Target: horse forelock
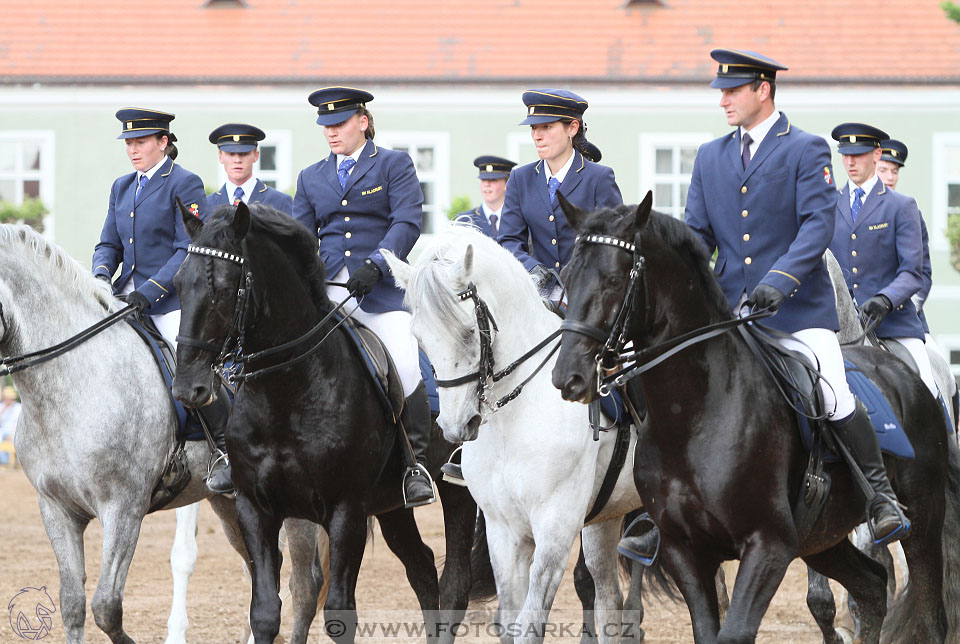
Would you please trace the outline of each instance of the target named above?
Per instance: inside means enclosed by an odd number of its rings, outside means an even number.
[[[678,219],[652,210],[647,223],[641,232],[641,250],[647,247],[648,243],[662,242],[674,251],[696,274],[707,298],[721,313],[729,317],[732,312],[725,296],[714,276],[709,264],[710,259],[701,240],[688,226]],[[600,234],[616,236],[632,243],[632,222],[630,228],[630,239],[622,235],[623,219],[636,209],[636,205],[624,205],[616,208],[597,211],[588,215],[579,234]]]
[[[13,269],[19,273],[29,271],[31,266],[36,267],[40,272],[38,282],[40,288],[49,288],[56,291],[56,296],[61,299],[67,296],[73,300],[92,303],[99,309],[110,311],[119,308],[120,304],[113,296],[109,285],[99,280],[55,243],[49,241],[29,226],[21,225],[0,225],[0,255],[4,261],[9,261]],[[37,292],[36,297],[43,296]]]

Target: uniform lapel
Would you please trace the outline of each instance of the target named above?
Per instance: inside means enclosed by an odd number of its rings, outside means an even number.
[[[336,194],[340,194],[341,190],[337,174],[337,158],[335,153],[331,152],[330,154],[324,162],[325,165],[321,168],[321,173],[330,185]]]
[[[863,206],[857,220],[858,224],[867,219],[875,210],[881,206],[881,202],[883,201],[887,191],[884,183],[878,179],[864,202]]]
[[[752,158],[745,171],[744,179],[749,178],[763,163],[768,156],[780,145],[781,139],[789,134],[790,126],[789,121],[785,115],[781,113],[780,117],[761,142],[757,150],[756,155]]]
[[[492,236],[492,229],[488,219],[483,210],[482,206],[478,206],[474,211],[474,216],[473,218],[476,224],[483,232],[489,236]]]
[[[261,202],[264,198],[267,187],[262,182],[258,177],[255,183],[252,194],[250,195],[249,202],[252,203]]]
[[[540,196],[547,210],[552,211],[553,205],[550,201],[546,175],[547,171],[544,160],[540,159],[535,166],[534,189]]]
[[[570,200],[572,193],[580,183],[582,179],[581,171],[585,168],[585,162],[581,153],[575,150],[573,163],[557,191],[561,193]],[[551,204],[554,209],[559,208],[559,203],[558,201]]]
[[[172,171],[174,161],[168,157],[166,162],[155,172],[152,178],[148,181],[146,186],[141,191],[139,196],[136,200],[137,205],[141,203],[151,194],[160,188],[166,178]]]
[[[374,166],[378,149],[372,139],[368,139],[353,170],[349,176],[345,187],[344,194],[350,190],[362,176]]]
[[[838,202],[838,208],[841,215],[851,229],[855,227],[855,224],[852,219],[852,215],[850,206],[849,191],[849,182],[847,182],[839,193]]]
[[[742,166],[741,151],[740,149],[741,139],[739,128],[728,137],[726,144],[728,157],[730,164],[741,181],[744,179],[744,171]]]

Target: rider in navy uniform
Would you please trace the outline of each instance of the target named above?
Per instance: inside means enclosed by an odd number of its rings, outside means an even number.
[[[537,89],[524,92],[522,99],[527,108],[527,117],[519,125],[529,125],[540,160],[514,169],[507,183],[499,240],[502,246],[509,250],[535,278],[541,291],[555,301],[560,299],[561,290],[554,277],[569,261],[576,234],[568,224],[555,195],[558,191],[571,203],[587,211],[622,205],[622,197],[611,168],[591,162],[584,154],[587,144],[583,115],[588,106],[587,101],[573,92],[559,89]]]
[[[892,139],[881,140],[881,157],[876,166],[877,175],[888,188],[896,190],[899,179],[900,168],[904,167],[908,154],[908,148],[903,142]],[[929,249],[929,239],[926,225],[921,211],[920,215],[921,237],[923,248],[923,257],[921,271],[921,287],[913,298],[921,322],[923,327],[927,344],[931,344],[932,340],[928,324],[923,311],[923,305],[928,297],[932,286],[932,266]]]
[[[418,345],[410,330],[411,316],[402,306],[403,294],[397,286],[379,249],[386,248],[404,260],[421,234],[423,196],[411,157],[406,153],[377,147],[374,141],[373,117],[365,105],[374,99],[371,93],[347,87],[326,87],[311,93],[308,101],[318,108],[318,120],[331,151],[329,156],[303,170],[299,175],[294,205],[294,217],[319,237],[319,250],[331,282],[346,282],[346,287],[327,286],[328,296],[339,303],[348,293],[361,301],[352,316],[375,332],[383,342],[397,367],[406,400],[401,416],[413,453],[403,480],[405,504],[409,507],[434,502],[433,482],[424,464],[432,423],[426,391],[420,374]],[[347,311],[355,309],[356,301],[351,299],[346,306]]]
[[[481,186],[482,201],[481,205],[472,210],[459,213],[455,221],[471,223],[488,236],[497,239],[505,194],[506,184],[512,169],[517,163],[501,157],[490,155],[484,155],[476,158],[473,163],[478,169]]]
[[[879,446],[865,406],[854,397],[847,384],[837,333],[839,324],[833,287],[822,257],[833,235],[837,195],[832,174],[830,149],[822,138],[799,130],[774,104],[776,73],[786,67],[758,53],[715,48],[710,55],[720,65],[711,87],[722,90],[720,105],[736,130],[701,146],[696,158],[686,203],[685,221],[701,238],[710,254],[718,250],[715,275],[734,312],[745,305],[777,312],[763,323],[794,337],[783,346],[812,355],[826,379],[819,384],[831,425],[850,449],[877,495],[869,512],[877,541],[883,543],[903,536],[909,528],[895,504],[897,500],[887,478]],[[621,541],[621,549],[649,559],[659,538],[654,531]]]
[[[174,163],[177,153],[175,136],[169,129],[175,114],[140,108],[124,108],[115,113],[122,126],[122,133],[116,138],[125,140],[127,155],[136,172],[121,176],[113,183],[108,204],[108,213],[92,259],[93,275],[110,283],[117,268],[122,267],[119,276],[112,284],[114,293],[125,296],[127,303],[146,313],[170,346],[175,350],[180,318],[179,298],[171,280],[185,258],[189,242],[176,201],[178,197],[194,215],[206,217],[206,199],[201,178]],[[224,404],[210,404],[201,411],[221,453],[207,483],[213,492],[224,493],[232,491],[229,467],[223,455],[225,430],[228,411]]]
[[[210,133],[209,141],[218,146],[218,160],[224,167],[227,177],[226,183],[216,192],[207,197],[207,210],[211,213],[221,206],[236,205],[241,201],[245,203],[263,203],[292,216],[293,199],[288,195],[264,184],[260,179],[253,176],[253,166],[259,159],[258,142],[265,138],[265,132],[254,126],[245,124],[229,123],[220,126]]]
[[[841,266],[850,292],[865,316],[880,321],[875,330],[877,338],[898,340],[910,353],[924,382],[935,398],[939,396],[924,342],[924,330],[912,298],[922,287],[923,246],[920,214],[915,200],[887,187],[876,173],[876,164],[882,157],[881,141],[888,138],[886,132],[862,123],[844,123],[833,129],[833,135],[850,179],[840,192],[836,208],[836,228],[830,247]]]

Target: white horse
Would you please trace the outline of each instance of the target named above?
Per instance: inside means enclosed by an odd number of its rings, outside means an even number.
[[[614,448],[615,432],[604,433],[599,441],[593,441],[585,405],[565,402],[549,380],[554,358],[550,358],[515,400],[496,410],[492,403],[526,379],[550,352],[548,346],[486,392],[486,402],[478,402],[476,382],[440,389],[440,415],[438,422],[447,440],[464,443],[461,458],[464,479],[486,518],[486,530],[499,601],[498,621],[504,628],[503,641],[537,642],[543,640],[543,629],[574,542],[581,530],[586,563],[596,585],[595,613],[601,642],[617,642],[621,623],[622,596],[618,582],[616,548],[623,514],[642,505],[631,476],[636,434],[631,435],[627,459],[608,502],[587,528],[583,523],[597,495]],[[494,241],[469,226],[453,226],[436,236],[412,267],[383,250],[397,282],[406,292],[406,303],[413,315],[412,330],[434,365],[438,379],[454,379],[479,369],[480,334],[473,301],[456,295],[473,283],[495,324],[490,344],[497,369],[507,366],[560,327],[560,319],[546,308],[522,265]]]
[[[170,394],[146,345],[130,326],[120,322],[55,359],[20,371],[13,377],[24,402],[14,444],[25,474],[38,492],[41,515],[60,569],[60,608],[67,644],[83,643],[86,606],[83,533],[90,520],[97,517],[103,526],[102,564],[91,606],[96,623],[115,644],[133,644],[122,625],[123,588],[152,491],[174,450],[176,418]],[[48,348],[82,331],[121,307],[107,284],[97,280],[59,248],[26,226],[1,225],[0,230],[0,355],[9,357]],[[222,496],[211,496],[202,480],[210,455],[206,442],[187,443],[187,459],[192,476],[189,484],[168,507],[178,507],[178,532],[171,556],[175,587],[167,644],[182,644],[186,627],[186,582],[196,563],[196,502],[208,497],[233,547],[247,559],[236,521],[234,502]],[[295,565],[291,586],[296,605],[294,641],[303,642],[316,611],[320,570],[317,527],[303,522],[286,526]]]

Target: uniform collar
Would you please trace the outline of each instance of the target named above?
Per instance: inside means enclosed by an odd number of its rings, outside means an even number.
[[[562,183],[564,180],[566,175],[571,168],[577,155],[575,150],[573,150],[568,160],[555,175],[551,174],[549,165],[545,160],[544,163],[545,173],[548,184],[551,177],[556,177],[558,181]]]
[[[860,186],[859,187],[863,189],[865,193],[861,200],[861,204],[865,203],[867,198],[871,193],[879,179],[878,175],[875,172],[874,175]],[[855,197],[854,192],[857,187],[852,181],[848,179],[848,195],[851,208]]]
[[[146,175],[148,180],[151,180],[160,167],[166,162],[168,158],[165,154],[162,159],[156,165],[144,172],[137,171],[137,181],[139,181],[141,175]]]
[[[240,186],[243,190],[245,202],[249,202],[252,195],[255,192],[258,180],[252,173],[251,176]],[[228,198],[232,201],[235,191],[238,186],[228,180],[224,185],[224,188]]]
[[[781,115],[780,111],[774,110],[770,116],[760,123],[754,126],[751,130],[747,130],[740,126],[741,142],[745,133],[749,134],[755,146],[750,152],[754,152],[779,119]]]

